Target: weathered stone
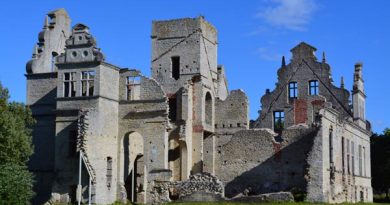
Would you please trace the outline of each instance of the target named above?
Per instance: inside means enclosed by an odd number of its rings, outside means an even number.
[[[86,25],[77,24],[70,30],[70,20],[65,11],[62,9],[49,13],[31,59],[27,64],[27,101],[37,122],[32,132],[35,152],[30,161],[29,168],[36,176],[37,183],[35,189],[38,194],[33,203],[40,204],[48,201],[66,203],[75,202],[78,182],[79,157],[82,152],[81,201],[85,203],[111,204],[116,201],[158,204],[174,200],[191,201],[220,201],[226,197],[248,201],[291,201],[291,193],[267,194],[271,192],[289,191],[306,194],[309,201],[337,203],[341,202],[372,201],[369,137],[371,133],[369,122],[365,118],[365,94],[361,63],[355,66],[352,106],[349,102],[350,94],[343,85],[339,88],[333,85],[330,66],[325,59],[318,63],[313,46],[302,43],[293,48],[291,62],[287,64],[284,58],[278,73],[278,81],[273,92],[268,89],[261,99],[262,105],[259,118],[251,123],[254,128],[249,130],[249,100],[243,90],[229,91],[224,66],[217,64],[217,51],[218,43],[217,30],[202,17],[157,21],[152,22],[152,44],[151,77],[143,76],[138,70],[121,68],[106,62],[103,54]]]

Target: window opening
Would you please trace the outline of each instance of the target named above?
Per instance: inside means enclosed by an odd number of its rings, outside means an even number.
[[[66,97],[72,97],[76,96],[76,78],[75,80],[76,73],[74,72],[66,72],[68,73],[64,73],[64,85],[63,96]]]
[[[318,81],[316,80],[312,80],[314,81],[309,81],[309,94],[312,95],[318,95],[319,93],[319,88]]]
[[[94,94],[94,85],[95,71],[84,71],[86,72],[82,72],[81,77],[81,82],[82,92],[81,90],[82,96],[93,96]]]

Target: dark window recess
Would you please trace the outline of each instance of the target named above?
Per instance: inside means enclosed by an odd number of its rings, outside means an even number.
[[[210,93],[208,91],[205,97],[205,120],[206,124],[211,125],[212,125],[212,105],[213,107],[212,101],[212,97]]]
[[[319,85],[317,80],[311,80],[313,81],[309,81],[309,94],[312,95],[318,95],[319,93]]]
[[[175,57],[171,57],[172,73],[172,78],[177,79],[175,80],[179,79],[180,75],[180,57],[176,56]]]
[[[75,157],[77,152],[77,131],[75,130],[73,130],[69,132],[68,147],[69,145],[68,150],[68,156],[71,157]]]
[[[279,132],[283,130],[284,129],[285,117],[284,112],[282,111],[275,111],[274,114],[274,130],[275,132]]]
[[[290,82],[289,85],[289,98],[297,98],[298,96],[298,83],[296,82]]]
[[[330,164],[330,168],[332,168],[333,162],[334,164],[333,157],[333,128],[330,128],[329,133],[329,154]]]
[[[177,99],[175,98],[169,98],[169,114],[168,116],[171,121],[176,121],[177,119]]]
[[[106,184],[109,190],[111,188],[112,180],[112,157],[107,157],[107,166],[106,181],[107,179]]]
[[[341,145],[342,151],[342,172],[345,173],[345,149],[344,145],[345,147],[344,137],[342,137]]]

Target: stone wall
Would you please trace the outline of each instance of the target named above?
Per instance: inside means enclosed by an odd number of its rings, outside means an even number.
[[[245,93],[241,90],[232,90],[228,96],[225,100],[216,99],[215,106],[215,128],[217,133],[224,133],[228,132],[231,133],[240,130],[249,128],[249,101]]]
[[[51,193],[51,188],[54,181],[54,173],[55,143],[55,115],[56,101],[57,73],[38,73],[36,74],[27,74],[27,100],[26,104],[31,108],[33,118],[37,121],[32,130],[32,141],[34,145],[34,153],[30,158],[28,166],[30,171],[34,173],[36,181],[33,188],[37,194],[32,203],[43,203],[50,199]]]
[[[250,190],[250,195],[254,195],[273,192],[294,190],[305,191],[307,183],[305,179],[307,172],[308,165],[306,160],[312,148],[314,138],[317,133],[317,128],[297,127],[284,130],[280,136],[267,129],[243,130],[231,135],[224,135],[218,136],[216,161],[217,171],[217,175],[225,184],[225,193],[227,197],[233,197],[246,191]]]

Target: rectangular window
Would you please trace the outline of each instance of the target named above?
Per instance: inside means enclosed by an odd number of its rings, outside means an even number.
[[[341,145],[342,153],[342,172],[345,173],[345,145],[344,147],[345,143],[344,137],[342,137]]]
[[[274,131],[278,132],[283,130],[284,129],[285,117],[284,112],[282,111],[275,111],[274,114]]]
[[[290,82],[289,85],[289,98],[297,98],[298,96],[298,83],[296,82]]]
[[[76,95],[76,78],[75,80],[76,73],[74,72],[66,72],[68,73],[64,73],[63,88],[63,96],[66,97],[75,97]]]
[[[347,151],[347,173],[350,174],[351,174],[350,165],[350,142],[347,138],[347,149],[346,147]]]
[[[107,157],[107,167],[106,180],[106,184],[109,190],[111,188],[112,180],[112,157]]]
[[[355,142],[351,141],[351,156],[352,166],[351,164],[352,170],[352,175],[355,175],[355,155],[354,150],[355,152],[354,147],[354,143]]]
[[[176,79],[175,80],[179,79],[180,75],[180,57],[178,56],[173,56],[175,57],[171,57],[171,63],[172,69],[171,67],[172,78]]]
[[[176,97],[173,97],[168,99],[169,101],[169,114],[168,116],[171,121],[176,121],[177,115],[177,101]]]
[[[334,161],[333,160],[333,132],[332,127],[329,131],[329,156],[330,166],[332,166]]]
[[[313,81],[309,81],[309,94],[312,95],[318,95],[319,93],[319,88],[318,81],[316,80],[311,80]]]
[[[94,94],[94,84],[95,72],[93,71],[86,71],[81,73],[81,85],[82,89],[81,92],[82,96],[93,96]]]
[[[359,145],[359,151],[358,149],[359,154],[358,158],[359,156],[359,175],[362,176],[363,174],[362,159],[362,147],[363,146]]]
[[[126,99],[129,100],[139,100],[140,96],[140,76],[128,76],[126,80]]]
[[[70,132],[69,130],[68,147],[68,156],[71,157],[75,157],[77,152],[77,131],[75,130],[71,130]]]
[[[363,168],[363,176],[367,176],[366,169],[366,151],[364,145],[362,149],[363,149],[363,160],[362,158],[363,166],[362,165]]]

